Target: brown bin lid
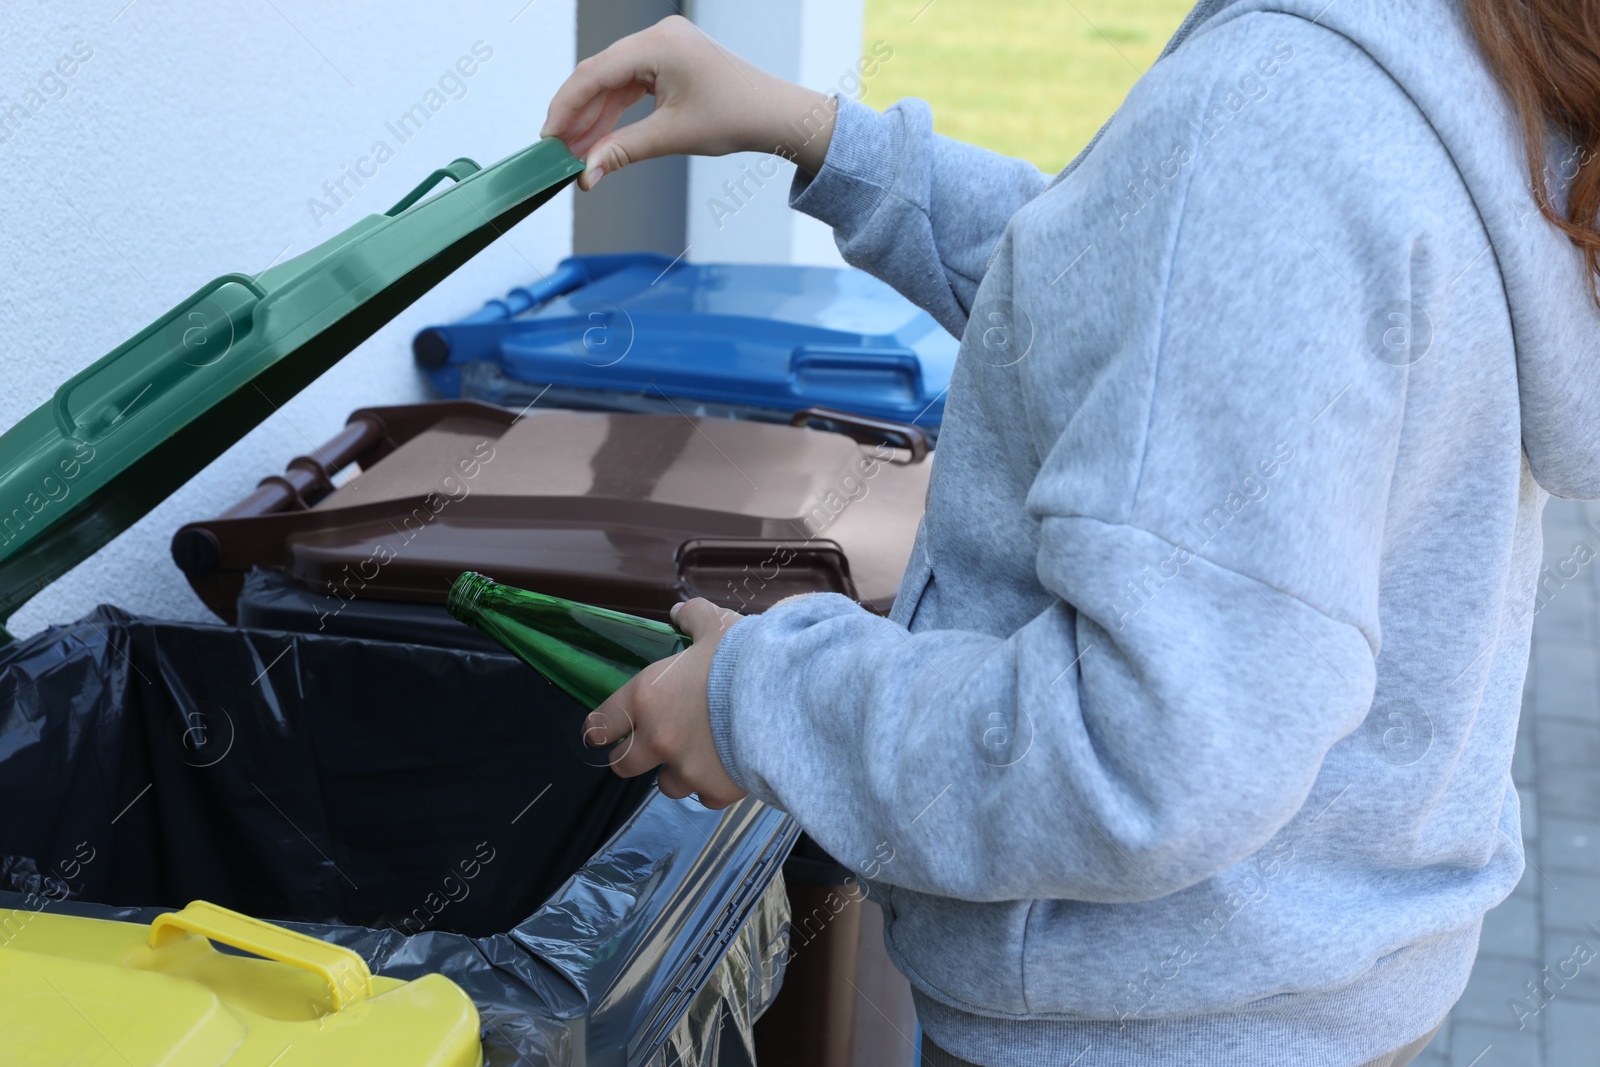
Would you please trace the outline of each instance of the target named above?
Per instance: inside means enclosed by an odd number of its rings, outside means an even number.
[[[331,470],[357,456],[299,457],[284,477],[266,480],[252,501],[267,495],[290,510],[256,515],[249,500],[220,519],[183,528],[173,548],[204,600],[230,618],[240,579],[249,566],[277,567],[306,590],[338,596],[441,602],[459,572],[475,568],[511,584],[655,617],[696,594],[750,612],[795,593],[830,589],[850,594],[879,611],[891,606],[921,517],[930,465],[883,446],[863,445],[842,433],[721,418],[536,409],[520,419],[500,407],[457,401],[358,412],[325,452],[368,450],[364,470],[331,492]],[[206,553],[180,550],[208,538]]]

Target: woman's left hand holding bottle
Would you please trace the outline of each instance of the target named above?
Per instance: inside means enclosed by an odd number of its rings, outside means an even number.
[[[711,728],[707,691],[712,662],[723,632],[743,617],[699,598],[674,606],[673,623],[692,638],[693,644],[682,652],[648,666],[591,713],[585,721],[585,742],[595,748],[621,741],[611,755],[611,767],[619,776],[634,777],[659,767],[658,787],[664,795],[678,799],[695,793],[704,806],[722,809],[747,795],[729,778],[717,751]]]

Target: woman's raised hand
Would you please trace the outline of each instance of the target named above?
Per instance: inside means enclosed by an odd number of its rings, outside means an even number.
[[[579,186],[590,190],[603,176],[635,161],[676,154],[720,155],[741,151],[770,151],[787,157],[812,174],[820,169],[831,137],[835,112],[834,99],[768,74],[722,47],[682,16],[671,16],[647,29],[622,39],[579,64],[553,98],[541,135],[558,137],[587,164]],[[620,129],[613,129],[623,110],[649,94],[656,98],[651,115]]]

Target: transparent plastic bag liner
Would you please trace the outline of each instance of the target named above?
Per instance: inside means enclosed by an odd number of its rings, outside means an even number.
[[[103,607],[86,618],[0,650],[0,906],[147,922],[157,912],[201,898],[353,947],[380,973],[406,978],[437,971],[460,983],[482,1011],[487,1063],[734,1063],[781,978],[787,909],[777,870],[796,833],[791,819],[749,800],[719,813],[656,794],[648,778],[619,780],[576,741],[583,710],[511,657],[402,644],[153,621]]]

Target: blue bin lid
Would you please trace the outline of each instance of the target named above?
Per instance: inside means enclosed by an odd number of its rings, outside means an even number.
[[[510,380],[605,395],[650,395],[786,413],[818,405],[872,417],[938,428],[959,344],[935,320],[882,282],[858,270],[784,265],[689,264],[650,254],[570,257],[545,282],[513,291],[464,321],[423,330],[414,342],[417,359],[443,394],[462,395],[462,367],[488,362]]]

